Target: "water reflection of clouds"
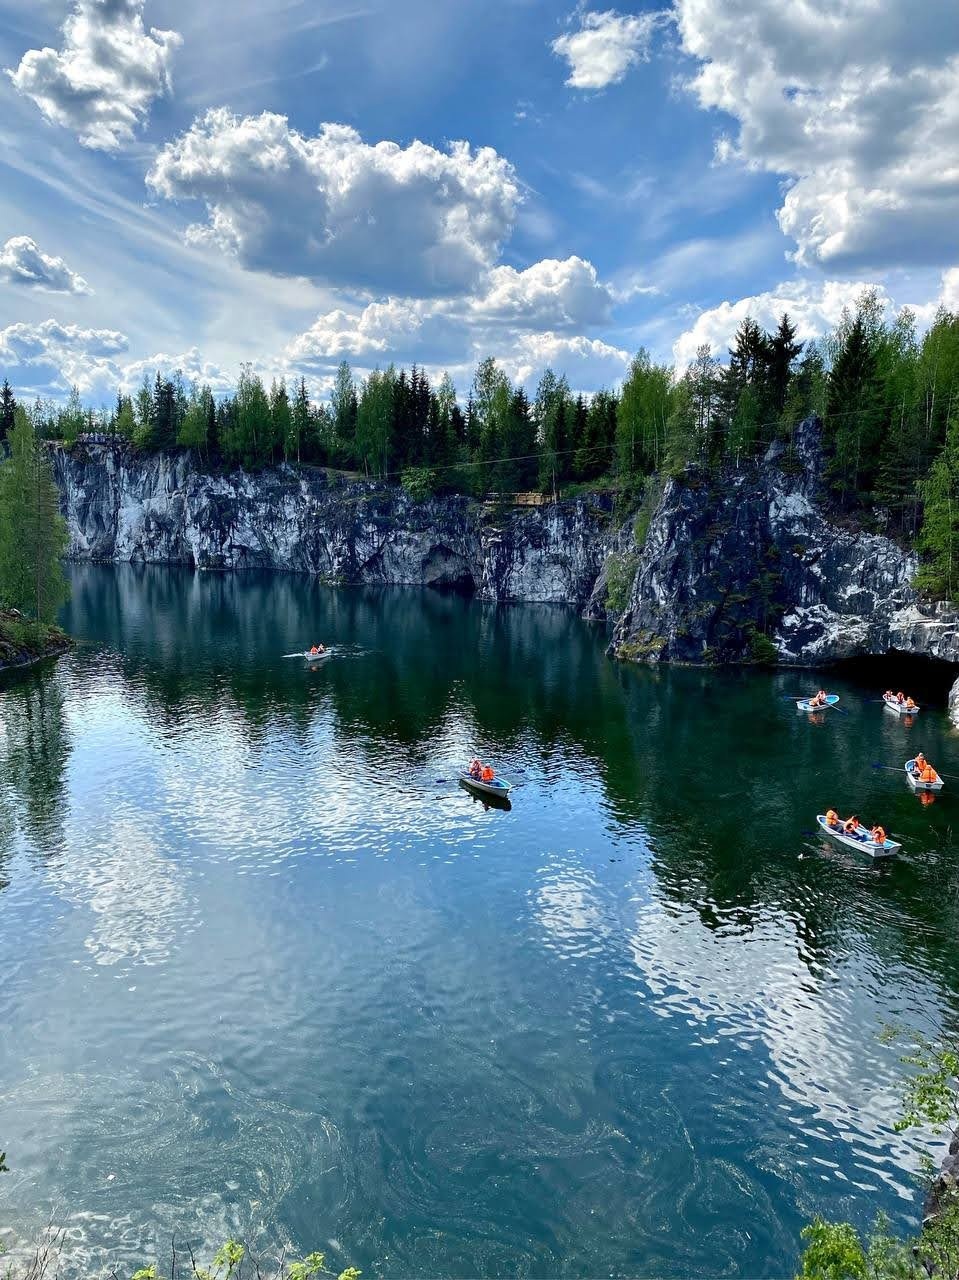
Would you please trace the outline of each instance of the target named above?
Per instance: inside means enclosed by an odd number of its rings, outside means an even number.
[[[872,1189],[880,1177],[907,1199],[914,1198],[915,1188],[902,1178],[900,1169],[917,1167],[915,1144],[892,1130],[900,1109],[901,1081],[898,1052],[880,1044],[876,1034],[890,1013],[886,988],[915,986],[915,975],[901,970],[894,974],[864,951],[847,954],[841,982],[835,972],[812,973],[797,936],[795,918],[775,907],[753,914],[748,935],[725,909],[713,906],[720,927],[708,929],[693,906],[665,905],[655,897],[635,904],[625,939],[655,1013],[701,1025],[707,1044],[729,1037],[743,1046],[759,1039],[764,1045],[772,1063],[768,1082],[780,1092],[791,1123],[809,1136],[810,1112],[817,1125],[814,1136],[840,1136],[850,1143],[856,1156],[848,1175],[851,1180]],[[871,1081],[867,1096],[861,1087],[864,1065]]]
[[[47,864],[47,875],[60,897],[93,913],[93,924],[83,943],[96,964],[109,966],[124,963],[158,964],[167,958],[175,942],[199,924],[198,912],[184,884],[185,872],[161,852],[142,816],[125,807],[109,816],[100,814],[95,832],[91,829],[73,831],[64,854]]]

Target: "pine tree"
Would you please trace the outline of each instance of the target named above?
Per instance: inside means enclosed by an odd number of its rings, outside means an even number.
[[[769,393],[771,411],[777,416],[782,412],[785,405],[794,363],[802,351],[805,343],[796,341],[796,330],[787,313],[784,313],[774,334],[767,340]]]
[[[305,378],[301,377],[296,391],[291,409],[290,432],[286,447],[286,456],[288,461],[300,462],[310,425],[311,409]]]
[[[29,416],[21,410],[16,413],[14,426],[9,436],[10,456],[0,464],[0,597],[5,603],[33,616],[38,628],[55,620],[58,607],[68,596],[68,587],[59,561],[68,543],[67,527],[59,511],[58,496],[45,449],[37,437]]]
[[[5,378],[0,394],[0,450],[14,428],[14,418],[16,402],[8,381]]]
[[[337,448],[347,460],[352,460],[355,437],[358,401],[355,383],[348,362],[342,361],[338,367],[330,402],[333,431]]]

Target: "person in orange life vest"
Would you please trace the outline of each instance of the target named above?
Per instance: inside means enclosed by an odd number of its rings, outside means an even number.
[[[837,812],[833,809],[829,809],[825,816],[826,822],[829,827],[836,829],[838,829],[840,825],[840,821]]]
[[[871,829],[870,836],[872,841],[876,844],[880,846],[884,845],[886,838],[886,834],[884,828],[878,824]]]
[[[914,772],[921,775],[922,770],[926,767],[927,762],[922,752],[920,750],[917,754],[914,760]]]
[[[938,774],[930,763],[925,762],[919,774],[919,781],[926,783],[934,783],[940,780]]]
[[[488,783],[492,781],[495,775],[493,769],[488,765],[483,767],[481,775],[481,780]]]
[[[315,645],[313,645],[310,650],[311,656],[319,653],[320,649]]]
[[[916,705],[912,697],[910,695],[906,700],[906,705],[907,709],[911,710],[915,709]]]

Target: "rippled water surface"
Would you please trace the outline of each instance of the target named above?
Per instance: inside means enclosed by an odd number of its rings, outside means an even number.
[[[137,1262],[176,1236],[198,1245],[238,1233],[262,1248],[318,1249],[373,1276],[790,1275],[802,1222],[816,1210],[864,1223],[883,1207],[900,1228],[916,1222],[915,1150],[895,1132],[901,1052],[876,1038],[884,1021],[931,1031],[955,1025],[959,984],[954,793],[923,806],[897,775],[870,769],[872,760],[898,764],[921,745],[942,770],[959,772],[959,748],[937,708],[907,726],[875,703],[865,675],[832,681],[849,715],[801,716],[780,696],[810,683],[797,676],[624,669],[604,658],[605,634],[560,608],[486,606],[433,593],[333,591],[301,578],[197,575],[159,569],[76,567],[66,623],[81,645],[59,664],[0,682],[0,1141],[13,1171],[0,1180],[0,1225],[14,1244],[51,1222],[66,1228],[78,1266]],[[906,855],[881,871],[810,835],[814,813],[831,803],[877,817],[905,839]],[[477,750],[517,784],[511,812],[487,809],[454,784],[454,765]],[[317,670],[282,655],[319,638],[343,648]]]

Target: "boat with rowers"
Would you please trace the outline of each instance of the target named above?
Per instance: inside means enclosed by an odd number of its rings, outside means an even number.
[[[943,790],[944,782],[932,766],[928,763],[921,754],[915,758],[907,760],[904,767],[909,784],[915,791],[924,791],[937,792]]]
[[[906,697],[901,693],[895,694],[887,690],[883,695],[883,704],[898,715],[917,715],[921,709],[910,697]]]
[[[481,794],[505,801],[513,785],[505,779],[497,778],[491,766],[482,764],[478,759],[474,759],[466,769],[459,771],[459,779],[462,784],[471,789]]]
[[[302,657],[312,664],[326,659],[333,655],[333,649],[322,646],[314,646],[308,651],[304,651]]]
[[[874,858],[880,858],[892,856],[901,850],[901,844],[884,837],[881,843],[874,839],[870,830],[857,821],[855,826],[849,833],[844,829],[846,824],[837,818],[835,827],[829,823],[825,814],[817,814],[817,822],[822,832],[840,843],[859,852],[867,854]]]
[[[796,700],[796,705],[798,710],[806,712],[810,712],[836,706],[840,700],[839,695],[831,694],[825,694],[823,699],[817,694],[810,698]]]

